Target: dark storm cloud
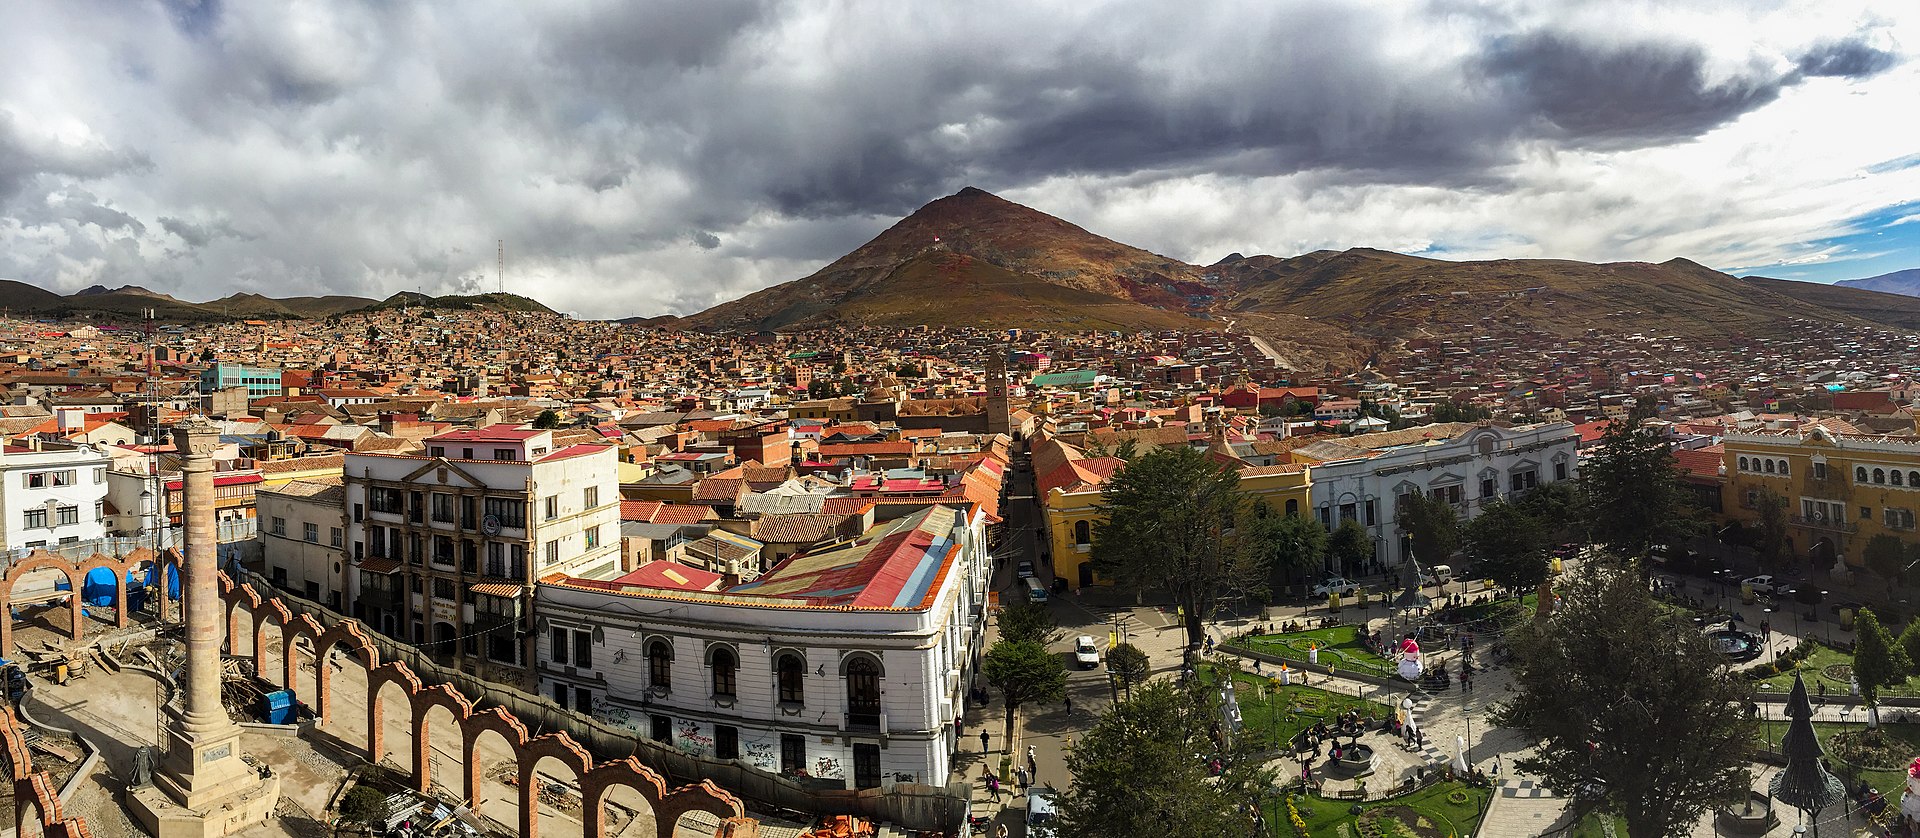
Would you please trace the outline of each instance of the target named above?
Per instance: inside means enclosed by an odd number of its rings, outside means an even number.
[[[1505,86],[1573,143],[1676,141],[1696,136],[1775,99],[1792,77],[1758,72],[1725,81],[1708,82],[1704,49],[1696,45],[1646,41],[1622,45],[1584,43],[1559,33],[1538,33],[1495,41],[1483,65],[1489,78]]]
[[[1233,183],[1303,173],[1327,190],[1376,184],[1506,191],[1507,165],[1538,149],[1633,148],[1685,142],[1763,106],[1808,76],[1868,77],[1899,60],[1860,35],[1779,47],[1768,60],[1715,53],[1707,37],[1579,23],[1580,0],[1549,8],[1440,0],[1402,4],[1269,0],[1188,8],[1169,4],[775,4],[758,0],[628,3],[611,0],[543,6],[506,2],[257,4],[186,0],[140,5],[78,0],[27,6],[21,25],[0,33],[0,79],[37,79],[58,93],[33,101],[0,80],[0,219],[32,230],[34,249],[0,247],[0,275],[77,284],[88,271],[155,286],[182,276],[242,278],[300,292],[388,293],[399,288],[463,287],[491,270],[495,240],[507,240],[509,286],[588,290],[561,307],[619,300],[626,313],[744,292],[808,272],[912,209],[964,185],[1014,191],[1062,177],[1141,185],[1212,177]],[[186,297],[220,296],[231,288],[173,286]],[[22,130],[8,115],[34,113],[33,131]]]
[[[1797,63],[1800,71],[1810,76],[1837,76],[1858,78],[1877,74],[1893,67],[1900,59],[1894,53],[1876,48],[1857,38],[1821,45],[1802,56]]]

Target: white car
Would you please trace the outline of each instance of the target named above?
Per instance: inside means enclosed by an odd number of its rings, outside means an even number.
[[[1081,669],[1094,669],[1100,666],[1100,653],[1092,636],[1080,635],[1076,641],[1074,655],[1075,662]]]
[[[1032,563],[1026,560],[1023,560],[1017,563],[1017,577],[1022,579],[1036,577]]]
[[[1749,588],[1756,593],[1770,595],[1774,594],[1777,589],[1784,586],[1776,581],[1772,575],[1759,575],[1742,580],[1741,584]]]
[[[1350,596],[1362,589],[1359,584],[1341,577],[1330,577],[1321,584],[1313,588],[1311,592],[1315,598],[1324,598],[1332,594],[1337,593],[1343,596]]]

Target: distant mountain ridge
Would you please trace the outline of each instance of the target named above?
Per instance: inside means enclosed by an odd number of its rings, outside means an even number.
[[[137,286],[110,288],[98,284],[67,296],[18,281],[0,280],[0,306],[15,314],[58,317],[88,317],[129,320],[143,319],[150,309],[157,320],[176,322],[212,322],[241,319],[317,319],[348,313],[412,306],[458,310],[482,309],[553,313],[547,306],[524,296],[500,293],[435,297],[414,292],[401,292],[383,300],[347,295],[307,296],[276,298],[245,292],[202,303],[187,302]]]
[[[1469,334],[1489,318],[1511,318],[1553,334],[1576,336],[1589,330],[1730,336],[1790,334],[1795,318],[1920,330],[1920,301],[1852,288],[1729,276],[1685,259],[1600,264],[1550,259],[1449,261],[1368,248],[1325,250],[1289,257],[1234,253],[1202,268],[1104,238],[1058,218],[970,187],[927,204],[852,252],[811,274],[681,318],[675,326],[703,330],[785,330],[854,325],[913,325],[1138,330],[1181,328],[1246,331],[1282,352],[1351,364],[1409,337]]]
[[[1920,268],[1911,268],[1867,278],[1836,281],[1833,285],[1908,296],[1920,297]]]

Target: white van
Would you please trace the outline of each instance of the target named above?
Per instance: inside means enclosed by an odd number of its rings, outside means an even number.
[[[1449,584],[1453,579],[1453,572],[1450,566],[1442,564],[1433,566],[1427,573],[1426,584],[1433,586],[1439,586]]]
[[[1026,577],[1024,581],[1027,587],[1030,601],[1036,603],[1046,603],[1049,598],[1045,585],[1037,577]]]

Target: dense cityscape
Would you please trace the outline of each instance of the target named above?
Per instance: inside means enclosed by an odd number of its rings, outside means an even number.
[[[915,3],[20,0],[0,25],[0,738],[12,794],[0,794],[0,838],[574,838],[1916,838],[1920,828],[1920,160],[1914,149],[1920,3],[1869,0],[1368,3],[1344,0]]]

